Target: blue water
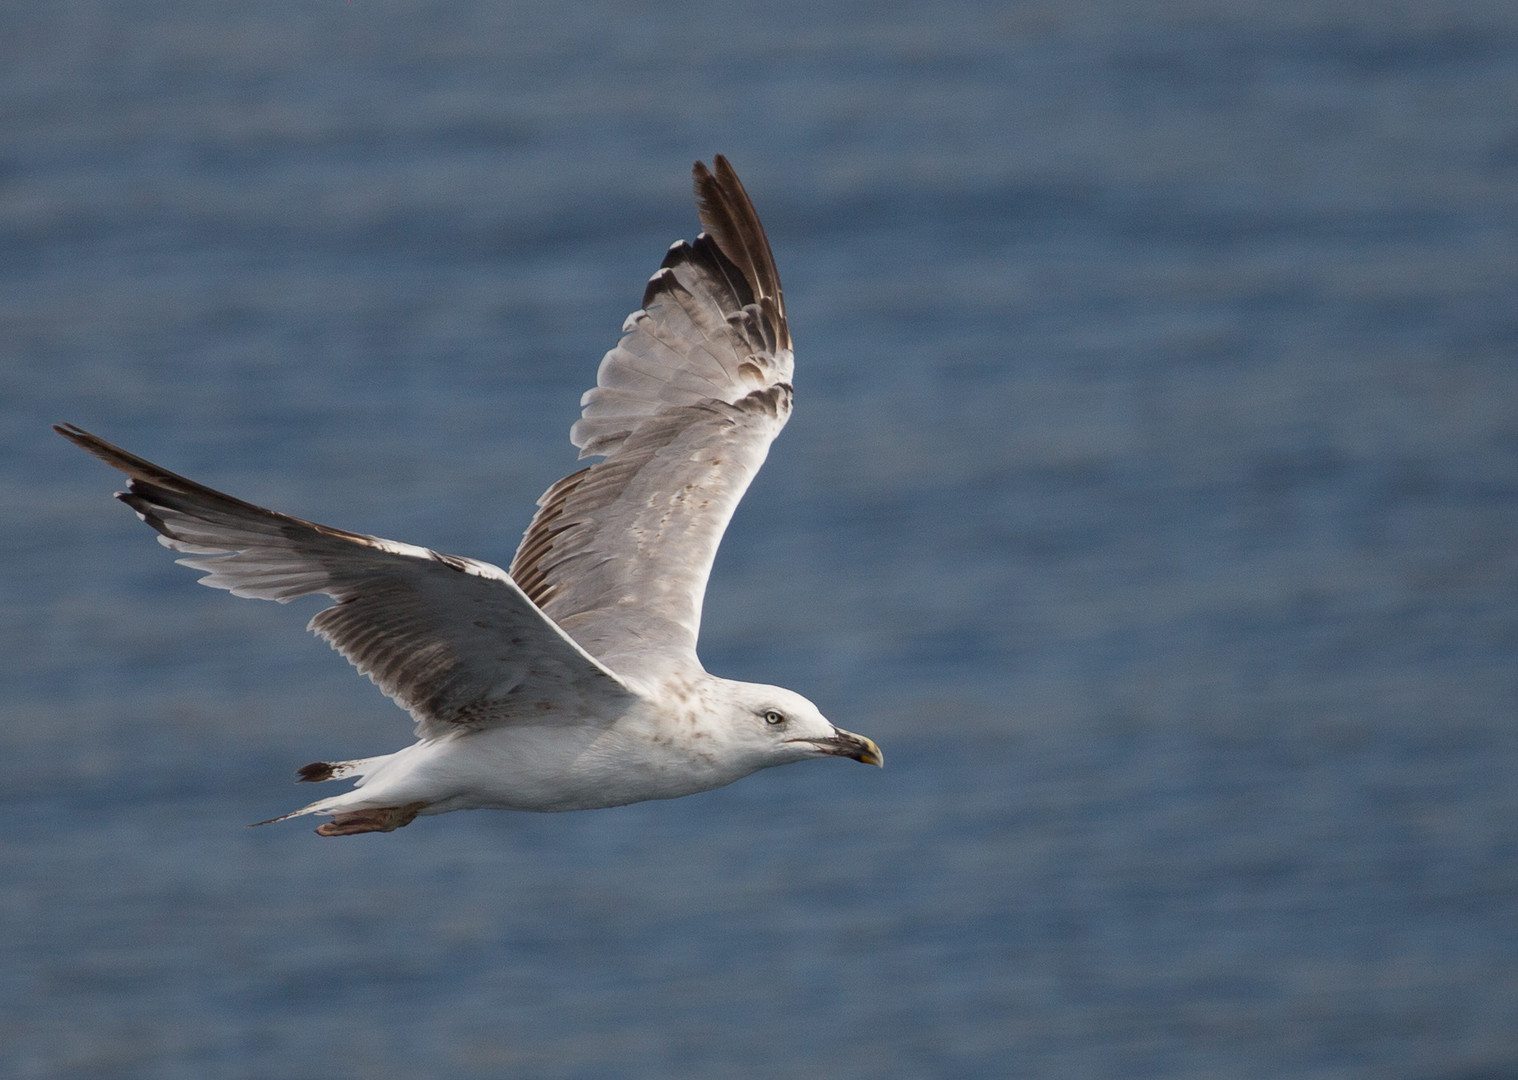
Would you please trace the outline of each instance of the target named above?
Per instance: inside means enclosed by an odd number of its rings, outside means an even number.
[[[905,4],[199,3],[0,3],[0,961],[0,1076],[23,1078],[1142,1077],[1518,1078],[1518,6],[1505,1]],[[67,419],[215,486],[304,517],[505,563],[544,487],[575,465],[566,433],[597,363],[670,240],[693,233],[688,167],[720,150],[737,164],[771,231],[798,341],[796,414],[727,535],[707,603],[702,656],[717,673],[792,685],[886,750],[883,773],[837,761],[785,768],[688,800],[576,815],[454,814],[381,836],[321,841],[303,824],[244,829],[304,801],[291,770],[308,760],[386,752],[408,741],[407,719],[301,627],[318,603],[279,608],[201,588],[110,495],[115,477],[46,430]]]

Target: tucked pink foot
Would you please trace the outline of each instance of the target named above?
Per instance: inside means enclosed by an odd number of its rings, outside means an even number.
[[[370,832],[390,832],[409,824],[429,804],[425,802],[416,802],[401,806],[361,810],[335,814],[333,820],[318,827],[315,831],[321,836],[339,836]]]

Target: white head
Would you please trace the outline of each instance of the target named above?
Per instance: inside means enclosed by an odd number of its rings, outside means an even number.
[[[840,756],[879,766],[884,762],[880,750],[872,740],[834,727],[814,704],[801,695],[781,687],[717,679],[721,704],[714,711],[728,750],[751,771],[819,756]]]

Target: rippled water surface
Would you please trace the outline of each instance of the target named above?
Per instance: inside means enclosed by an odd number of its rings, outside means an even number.
[[[1507,3],[1019,3],[692,5],[433,3],[65,3],[0,3],[0,553],[0,1074],[22,1078],[1306,1077],[1481,1080],[1518,1076],[1518,69],[1518,9]],[[302,824],[244,829],[300,803],[291,770],[308,760],[388,752],[407,741],[408,720],[301,627],[319,604],[260,605],[201,588],[110,495],[114,475],[46,431],[67,419],[220,488],[304,517],[505,563],[540,491],[575,465],[566,432],[597,363],[670,240],[694,233],[687,169],[717,150],[732,157],[765,217],[784,277],[798,348],[796,414],[730,529],[708,597],[702,656],[717,673],[789,684],[885,747],[887,770],[811,762],[683,801],[576,815],[451,814],[386,835],[325,842]]]

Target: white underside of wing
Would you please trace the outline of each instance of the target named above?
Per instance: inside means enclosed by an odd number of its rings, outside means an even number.
[[[604,455],[604,460],[557,483],[540,499],[538,512],[511,564],[511,573],[531,598],[584,646],[627,677],[700,671],[696,650],[704,592],[718,545],[733,513],[790,413],[794,359],[777,272],[759,220],[729,165],[719,158],[714,175],[697,165],[696,184],[704,230],[693,243],[676,242],[646,286],[642,307],[626,319],[621,339],[604,357],[570,434],[582,457]]]
[[[422,547],[326,527],[249,504],[179,476],[76,429],[64,434],[133,478],[128,492],[119,496],[160,534],[160,543],[184,555],[179,562],[203,573],[202,583],[241,596],[284,602],[317,593],[338,601],[312,618],[310,626],[417,719],[419,734],[428,737],[499,723],[587,722],[598,715],[612,715],[638,696],[537,608],[505,571],[488,563],[441,554]]]

